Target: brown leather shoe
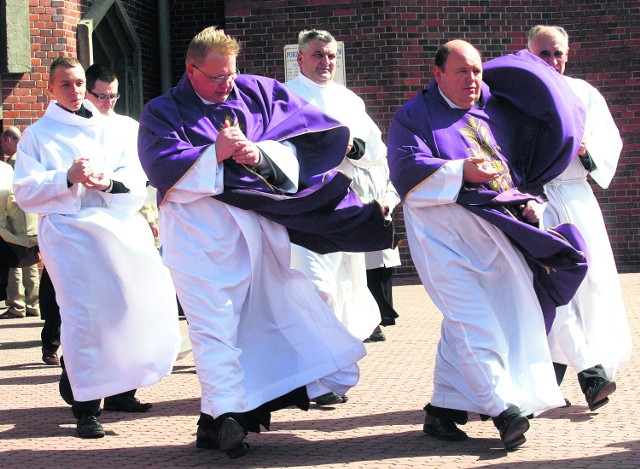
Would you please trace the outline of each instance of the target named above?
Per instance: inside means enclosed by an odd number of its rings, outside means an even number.
[[[43,362],[47,365],[54,366],[59,366],[60,364],[59,358],[55,352],[51,353],[44,353],[42,357]]]

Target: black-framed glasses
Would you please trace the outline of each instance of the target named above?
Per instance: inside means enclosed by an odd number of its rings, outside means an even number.
[[[88,90],[88,92],[101,101],[106,101],[115,100],[119,99],[120,95],[119,93],[112,94],[106,95],[108,94],[97,94],[90,90]]]
[[[215,85],[219,85],[223,83],[226,83],[229,79],[234,80],[240,73],[240,71],[236,69],[234,73],[228,75],[212,76],[208,75],[197,66],[195,64],[191,64],[194,68],[198,70],[207,78],[212,81]]]

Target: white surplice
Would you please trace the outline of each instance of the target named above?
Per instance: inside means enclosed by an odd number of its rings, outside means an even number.
[[[424,286],[433,301],[444,314],[434,373],[434,387],[431,404],[440,407],[481,413],[495,417],[511,405],[517,405],[526,414],[538,414],[547,409],[563,405],[564,401],[556,382],[547,342],[542,312],[532,285],[532,273],[522,255],[498,228],[454,202],[462,185],[463,160],[452,160],[407,195],[403,208],[411,255]]]
[[[384,266],[400,265],[398,249],[366,253],[347,253],[341,252],[321,255],[292,244],[292,267],[305,273],[314,283],[322,296],[342,322],[356,338],[367,339],[381,320],[378,306],[367,286],[366,269]],[[352,187],[365,202],[377,200],[390,206],[391,212],[400,200],[388,179],[388,169],[386,159],[386,148],[381,138],[381,132],[366,112],[363,100],[347,88],[332,81],[321,86],[301,74],[284,85],[348,127],[352,136],[365,141],[365,153],[360,160],[347,160],[349,174],[352,178]]]
[[[356,362],[366,354],[363,344],[351,335],[336,318],[310,282],[302,273],[290,268],[290,241],[285,228],[253,212],[231,206],[210,197],[223,191],[224,167],[216,160],[215,145],[210,145],[190,170],[171,190],[159,210],[162,257],[172,274],[181,304],[187,317],[195,362],[202,390],[201,411],[214,417],[230,412],[245,412],[301,386],[306,386],[310,399],[331,391],[342,395],[358,382],[359,374]],[[277,142],[269,141],[256,143],[285,174],[295,174],[295,159],[290,148]],[[296,186],[297,176],[293,180],[287,185]]]
[[[544,215],[544,226],[552,227],[560,223],[572,223],[578,227],[586,242],[589,269],[575,296],[568,305],[557,308],[556,316],[548,339],[554,361],[558,363],[569,364],[578,372],[598,364],[602,364],[609,379],[614,379],[620,363],[629,360],[631,351],[631,338],[617,270],[602,214],[587,178],[588,173],[576,155],[566,170],[544,188],[549,200]],[[622,146],[620,135],[603,97],[593,86],[583,80],[567,77],[572,88],[584,103],[587,110],[587,116],[585,133],[587,149],[598,168],[590,174],[600,186],[607,189],[614,175]]]
[[[43,259],[54,285],[62,319],[61,339],[66,367],[76,401],[86,401],[106,397],[155,383],[171,372],[181,341],[174,288],[168,271],[162,264],[147,223],[138,211],[145,197],[145,176],[138,160],[135,140],[125,137],[111,119],[106,118],[87,100],[83,105],[94,114],[90,119],[65,111],[52,101],[43,117],[25,131],[19,144],[14,181],[14,188],[18,202],[25,211],[39,214],[39,243]],[[125,185],[131,192],[114,194],[88,189],[79,184],[67,186],[67,172],[76,157],[91,157],[94,169]]]

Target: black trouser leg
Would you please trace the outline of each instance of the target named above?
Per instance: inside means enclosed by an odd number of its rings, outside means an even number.
[[[381,267],[367,270],[367,285],[379,308],[383,325],[391,325],[395,323],[395,318],[400,317],[393,307],[392,288],[392,280],[393,268]]]
[[[39,292],[41,316],[44,320],[44,325],[41,332],[42,348],[43,354],[48,353],[56,353],[60,345],[60,333],[61,321],[60,312],[55,297],[55,291],[49,275],[44,267],[40,281]]]
[[[556,379],[558,385],[559,387],[564,378],[567,369],[567,365],[565,364],[557,363],[555,362],[553,363]]]

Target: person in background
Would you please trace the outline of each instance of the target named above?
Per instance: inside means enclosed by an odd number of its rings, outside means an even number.
[[[4,314],[0,315],[0,319],[8,319],[28,317],[40,317],[39,292],[40,273],[38,263],[34,262],[29,266],[10,268],[8,279],[6,304],[8,308]],[[26,236],[28,242],[26,247],[37,247],[37,215],[23,212],[16,204],[17,212],[13,219],[16,220],[12,229],[17,236]],[[7,163],[13,168],[15,167],[18,143],[21,137],[21,133],[17,127],[11,126],[5,129],[0,136],[0,143]],[[42,355],[46,364],[56,364],[57,358]]]
[[[579,228],[587,244],[589,268],[586,278],[569,304],[558,308],[548,339],[559,385],[569,364],[577,373],[578,381],[590,410],[596,410],[609,402],[609,397],[617,388],[613,380],[621,363],[630,359],[632,341],[617,270],[602,214],[587,177],[588,175],[605,190],[614,176],[622,146],[620,134],[603,97],[593,86],[581,79],[565,77],[571,88],[584,104],[587,111],[586,129],[579,150],[566,170],[545,187],[548,203],[543,216],[543,226],[553,227],[561,223],[572,223]],[[569,37],[563,27],[536,25],[528,32],[528,50],[564,75],[569,55]]]
[[[351,133],[347,159],[353,179],[352,188],[362,197],[371,191],[377,177],[384,173],[386,165],[386,147],[382,141],[380,131],[365,111],[364,102],[351,91],[334,82],[337,54],[337,41],[328,31],[316,30],[303,30],[298,35],[298,63],[301,74],[284,84],[303,98],[348,127]],[[293,244],[292,249],[292,267],[305,273],[340,320],[354,336],[362,340],[383,341],[385,337],[379,326],[381,321],[380,312],[375,299],[367,287],[365,253],[338,252],[327,254],[320,254]],[[315,402],[321,405],[339,402],[339,396],[320,396]],[[388,206],[383,206],[386,216],[390,215]]]

